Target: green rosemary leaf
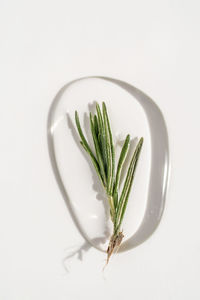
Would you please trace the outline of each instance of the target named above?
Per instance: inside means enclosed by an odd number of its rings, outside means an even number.
[[[98,137],[99,133],[98,122],[97,117],[98,116],[94,115],[94,128],[96,136]]]
[[[102,106],[103,112],[103,117],[105,130],[106,140],[106,144],[108,163],[107,182],[108,187],[107,191],[109,195],[112,195],[113,193],[114,178],[115,168],[115,154],[112,136],[109,120],[105,103],[103,102]]]
[[[117,212],[115,228],[117,225],[117,229],[119,229],[121,225],[124,215],[128,201],[128,200],[132,185],[137,164],[139,156],[143,143],[143,138],[141,138],[138,143],[135,150],[131,161],[129,167],[125,181],[121,196],[119,202]]]
[[[105,129],[103,121],[103,119],[100,107],[98,103],[96,105],[97,117],[99,132],[98,139],[101,149],[104,165],[104,167],[106,175],[107,177],[107,163],[108,159],[107,159],[106,142]]]
[[[113,193],[113,197],[114,203],[115,211],[117,211],[118,199],[118,191],[116,190],[115,189]]]
[[[104,186],[104,182],[102,176],[100,172],[100,168],[97,160],[88,144],[86,139],[82,131],[80,124],[79,117],[77,111],[75,113],[75,120],[78,132],[79,132],[79,137],[80,135],[81,142],[80,142],[83,147],[88,154],[90,155],[91,159],[96,171],[99,176],[102,183]]]
[[[83,144],[87,150],[87,151],[93,159],[93,160],[97,160],[96,159],[90,147],[89,146],[87,141],[82,131],[80,124],[78,113],[79,112],[75,111],[75,118],[76,124],[79,134],[80,137]]]
[[[103,120],[101,110],[99,105],[97,102],[96,107],[97,114],[98,120],[98,124],[100,129],[104,128],[103,127]]]
[[[99,164],[101,174],[103,179],[104,185],[105,187],[106,185],[106,177],[104,167],[102,156],[102,155],[99,145],[98,138],[97,138],[94,126],[93,117],[92,119],[92,115],[90,112],[90,123],[91,131],[92,135],[95,148],[97,159],[97,160]]]
[[[96,159],[94,156],[91,156],[91,152],[89,151],[88,150],[88,149],[82,141],[80,141],[80,143],[84,149],[89,155],[91,158],[91,160],[96,171],[98,176],[99,176],[101,182],[104,187],[105,187],[104,184],[102,176],[100,170],[100,168]]]
[[[123,165],[127,155],[130,143],[130,135],[127,135],[127,136],[124,142],[120,155],[118,162],[117,168],[116,177],[114,188],[114,194],[118,191],[119,187],[120,178]],[[115,201],[115,207],[117,207],[117,201]]]

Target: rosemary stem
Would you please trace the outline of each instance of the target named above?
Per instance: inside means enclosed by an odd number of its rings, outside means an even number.
[[[112,215],[113,218],[115,214],[114,200],[112,196],[110,195],[108,195],[108,200],[110,207]]]

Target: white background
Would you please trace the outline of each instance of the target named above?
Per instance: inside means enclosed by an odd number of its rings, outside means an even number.
[[[0,299],[4,300],[105,299],[169,300],[200,299],[199,277],[200,273],[200,199],[199,195],[200,141],[199,131],[200,99],[199,79],[200,59],[200,26],[199,15],[200,5],[198,0],[104,1],[38,1],[0,1],[0,126],[1,130],[0,147]],[[85,75],[104,75],[127,81],[144,91],[154,99],[164,113],[169,133],[171,164],[171,177],[165,210],[160,226],[149,240],[132,251],[117,255],[103,275],[102,271],[105,255],[91,248],[83,252],[82,261],[75,256],[65,261],[68,272],[63,265],[63,260],[69,253],[69,247],[80,247],[85,243],[73,223],[55,181],[48,156],[46,129],[48,109],[55,94],[68,81]]]

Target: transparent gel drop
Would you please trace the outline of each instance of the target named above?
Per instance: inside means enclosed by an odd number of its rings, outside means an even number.
[[[122,229],[125,236],[119,251],[125,251],[134,248],[146,240],[156,229],[162,216],[166,195],[169,170],[169,160],[168,137],[165,122],[161,112],[157,105],[146,94],[125,82],[110,78],[96,76],[77,79],[63,86],[51,104],[48,117],[48,143],[50,159],[57,183],[75,224],[86,241],[99,250],[106,251],[109,238],[112,233],[112,224],[109,217],[109,209],[106,197],[89,157],[80,144],[74,120],[74,111],[78,111],[82,126],[91,146],[92,142],[89,127],[89,111],[95,112],[95,103],[106,103],[110,120],[116,151],[116,160],[118,157],[124,140],[127,134],[131,134],[131,150],[126,163],[126,169],[138,137],[144,136],[144,143],[123,223]]]

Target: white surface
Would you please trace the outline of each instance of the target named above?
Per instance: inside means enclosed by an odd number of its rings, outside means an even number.
[[[0,30],[1,34],[0,59],[1,138],[0,179],[1,184],[0,221],[0,299],[72,299],[122,299],[125,295],[127,299],[167,299],[200,299],[199,285],[200,267],[199,168],[200,164],[199,117],[199,96],[200,40],[199,1],[104,1],[0,1]],[[85,243],[74,226],[58,189],[52,172],[48,155],[46,136],[46,123],[49,106],[58,89],[66,82],[78,77],[95,74],[109,76],[130,82],[148,94],[157,102],[164,114],[168,127],[172,168],[170,186],[163,218],[157,231],[148,241],[133,250],[116,256],[103,275],[101,271],[105,257],[103,253],[91,248],[83,252],[83,260],[79,261],[76,256],[64,261],[70,272],[64,269],[62,261],[73,249],[68,247],[79,248]]]

